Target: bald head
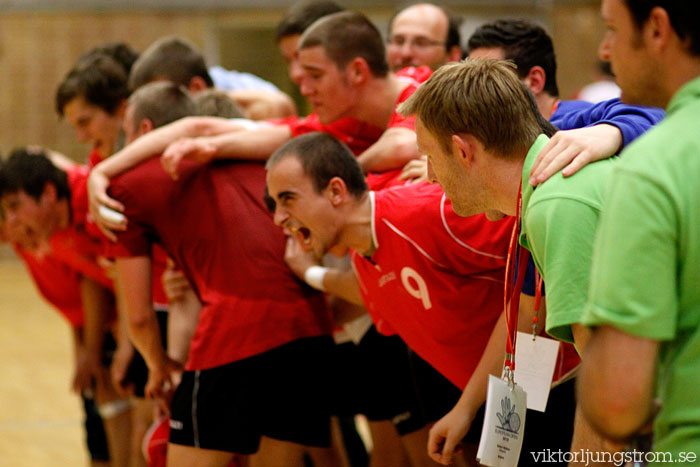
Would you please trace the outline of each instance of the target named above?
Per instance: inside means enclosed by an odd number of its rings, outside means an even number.
[[[411,5],[399,11],[393,18],[390,25],[389,38],[387,49],[387,58],[393,72],[409,66],[428,66],[434,70],[448,62],[459,60],[461,56],[461,50],[459,46],[459,23],[442,8],[428,3]]]

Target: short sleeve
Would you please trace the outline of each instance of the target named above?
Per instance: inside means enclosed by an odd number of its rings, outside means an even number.
[[[543,279],[547,286],[546,303],[547,307],[546,330],[552,336],[563,341],[573,343],[571,324],[579,323],[585,306],[589,280],[592,247],[598,219],[598,210],[587,204],[573,199],[553,199],[540,201],[528,207],[525,222],[528,244],[538,268],[542,273]]]
[[[611,179],[606,196],[606,204],[595,243],[588,304],[583,319],[584,324],[591,326],[602,325],[611,325],[627,333],[650,339],[665,340],[674,339],[677,320],[675,312],[678,308],[677,297],[677,237],[675,227],[678,223],[677,212],[671,197],[665,190],[654,182],[630,171],[618,169]]]
[[[117,232],[117,242],[107,244],[106,252],[108,256],[113,258],[124,257],[151,256],[151,251],[152,241],[150,240],[149,229],[141,220],[143,216],[140,212],[138,200],[127,191],[123,185],[123,183],[113,182],[110,188],[110,195],[115,199],[121,202],[126,208],[125,214],[128,220],[127,229],[121,232]]]

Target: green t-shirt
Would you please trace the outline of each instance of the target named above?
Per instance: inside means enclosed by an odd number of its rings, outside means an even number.
[[[661,341],[657,382],[657,394],[662,400],[663,408],[655,422],[655,450],[668,452],[692,451],[700,455],[700,78],[696,78],[678,91],[669,104],[666,119],[625,149],[621,162],[616,168],[606,193],[606,204],[595,246],[589,302],[582,319],[586,325],[611,325],[628,334]]]
[[[531,168],[537,155],[548,141],[547,136],[541,135],[530,148],[523,167],[522,190],[522,224],[520,243],[531,252],[534,261],[547,287],[546,300],[546,331],[557,339],[573,343],[571,324],[580,322],[587,296],[594,238],[602,205],[603,196],[608,178],[619,158],[614,158],[590,164],[571,177],[565,178],[559,172],[534,190],[528,183]]]

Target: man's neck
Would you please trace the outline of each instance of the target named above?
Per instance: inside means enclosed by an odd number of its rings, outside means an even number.
[[[368,123],[385,130],[394,111],[400,93],[406,88],[408,84],[400,80],[391,72],[385,77],[381,78],[375,77],[371,78],[362,95],[360,104],[357,110],[353,116],[357,119]]]
[[[57,202],[55,211],[52,219],[53,227],[52,231],[58,230],[62,230],[68,228],[71,224],[71,211],[70,204],[68,199],[62,199]]]
[[[510,216],[515,216],[517,212],[518,197],[520,190],[525,154],[521,157],[508,159],[493,159],[492,163],[493,167],[490,185],[490,206],[492,211],[497,211]]]
[[[543,92],[536,97],[536,101],[541,114],[546,120],[550,120],[551,117],[556,109],[559,98],[551,95],[546,92]]]
[[[359,253],[366,256],[371,255],[375,247],[373,243],[372,226],[372,206],[369,191],[360,198],[348,205],[347,209],[343,215],[344,219],[339,241],[340,244],[353,249]]]
[[[658,106],[664,108],[666,108],[673,97],[684,85],[697,78],[700,77],[700,58],[688,58],[687,55],[679,53],[677,59],[673,61],[674,65],[671,69],[666,71],[667,77],[664,83],[664,89],[660,92]]]

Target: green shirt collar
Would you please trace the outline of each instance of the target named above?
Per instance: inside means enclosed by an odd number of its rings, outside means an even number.
[[[522,211],[520,221],[524,220],[529,201],[534,191],[534,189],[529,183],[531,169],[537,156],[550,139],[545,134],[541,134],[537,138],[529,150],[524,162],[522,174],[522,184],[521,188],[522,192]],[[525,233],[523,228],[521,228],[520,239],[520,243],[526,246],[523,242],[525,241]]]
[[[700,98],[700,76],[683,85],[674,95],[667,106],[667,114],[669,115],[678,110],[687,104],[696,101]]]

